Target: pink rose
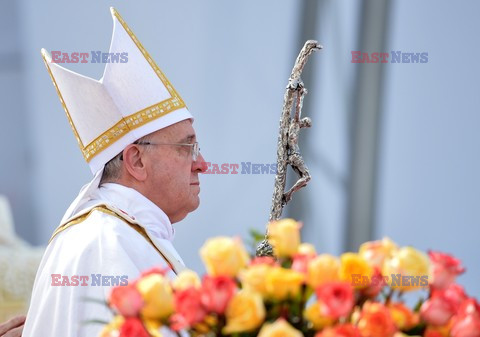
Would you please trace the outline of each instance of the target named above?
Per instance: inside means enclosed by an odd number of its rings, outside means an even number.
[[[125,317],[137,317],[144,304],[143,298],[140,293],[137,289],[134,283],[124,286],[120,286],[113,288],[111,292],[109,301],[109,305],[113,308],[120,314]]]
[[[165,276],[170,269],[169,267],[162,268],[158,267],[153,267],[141,273],[141,276],[142,278],[152,274],[159,274],[163,276]]]
[[[431,264],[431,272],[433,280],[430,284],[433,288],[442,289],[455,282],[456,277],[466,271],[462,265],[460,260],[448,254],[443,253],[439,252],[430,251],[428,252]]]
[[[176,313],[171,318],[171,328],[176,331],[193,326],[195,324],[203,321],[207,313],[201,302],[201,290],[194,287],[191,287],[175,293],[174,300],[175,309]]]
[[[354,294],[351,285],[347,282],[329,282],[321,285],[315,290],[318,300],[321,305],[320,310],[322,315],[335,319],[347,316],[351,311],[354,305]]]
[[[223,314],[230,300],[236,292],[237,286],[235,282],[231,277],[223,276],[212,276],[206,275],[203,279],[201,293],[201,304],[205,307],[207,311],[212,312],[219,314]]]
[[[450,333],[452,337],[480,337],[480,320],[478,316],[472,315],[468,315],[455,322],[452,328]]]
[[[256,257],[250,261],[249,265],[251,266],[260,264],[264,264],[272,266],[278,265],[277,264],[276,260],[272,257],[266,256],[262,256],[264,257]]]
[[[293,256],[293,260],[291,268],[292,269],[301,273],[306,274],[308,273],[308,266],[309,262],[315,258],[315,254],[300,254],[298,253]]]
[[[123,324],[122,325],[119,332],[119,337],[150,337],[150,335],[145,328],[141,320],[137,318],[127,318]]]
[[[455,303],[451,299],[446,296],[444,291],[437,291],[439,292],[434,292],[430,298],[422,304],[420,311],[421,316],[423,320],[429,324],[436,326],[441,326],[447,324],[456,312]]]

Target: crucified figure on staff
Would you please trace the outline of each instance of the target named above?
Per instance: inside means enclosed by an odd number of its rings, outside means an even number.
[[[273,221],[279,219],[282,213],[284,206],[291,200],[294,193],[308,184],[311,177],[307,167],[301,155],[298,140],[300,129],[310,127],[312,123],[310,118],[306,117],[301,119],[301,111],[303,104],[303,99],[307,92],[301,79],[301,74],[310,54],[323,48],[317,41],[309,40],[304,45],[297,58],[288,82],[284,98],[284,103],[280,122],[279,135],[277,147],[277,173],[275,178],[275,182],[269,221]],[[256,256],[273,256],[273,250],[268,241],[268,231],[264,239],[257,248]],[[298,179],[289,190],[285,192],[287,169],[289,164],[298,175]],[[291,118],[292,110],[294,110],[293,118]]]

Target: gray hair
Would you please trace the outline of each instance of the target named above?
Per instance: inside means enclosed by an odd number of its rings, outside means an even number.
[[[109,161],[105,164],[103,173],[101,178],[100,185],[104,183],[110,183],[118,181],[120,179],[121,171],[123,163],[123,151],[122,151]],[[134,142],[134,144],[142,142],[150,142],[151,138],[150,134],[141,138]],[[145,151],[149,151],[149,147],[146,147]]]

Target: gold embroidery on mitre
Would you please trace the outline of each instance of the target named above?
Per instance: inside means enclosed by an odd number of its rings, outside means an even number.
[[[149,64],[157,75],[171,96],[171,97],[158,103],[125,117],[121,119],[113,126],[104,132],[88,144],[84,146],[78,133],[52,73],[49,66],[44,52],[41,53],[44,61],[68,119],[86,162],[89,163],[94,157],[114,143],[129,132],[178,109],[186,107],[185,103],[168,79],[160,69],[152,58],[120,15],[115,9],[111,8],[112,14],[116,17]]]

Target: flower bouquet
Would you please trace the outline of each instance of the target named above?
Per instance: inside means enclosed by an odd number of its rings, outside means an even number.
[[[183,271],[172,281],[167,279],[163,270],[153,269],[142,274],[139,279],[127,285],[113,288],[108,304],[115,313],[115,318],[102,330],[101,336],[139,337],[175,335],[207,336],[270,337],[276,336],[293,337],[307,336],[324,337],[383,337],[412,335],[434,337],[442,336],[467,337],[480,336],[480,307],[476,299],[469,297],[460,285],[455,283],[456,276],[465,272],[459,260],[447,254],[436,252],[423,253],[411,247],[399,247],[389,239],[364,243],[356,253],[350,252],[338,257],[316,253],[312,245],[300,242],[300,223],[289,218],[269,223],[269,238],[277,259],[268,257],[250,258],[240,240],[222,237],[207,240],[200,252],[208,273],[201,279],[192,271]],[[402,301],[403,293],[421,289],[417,305],[411,308]]]

